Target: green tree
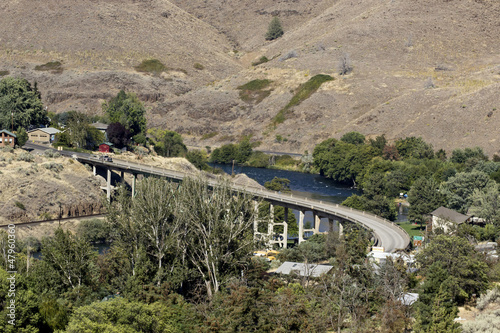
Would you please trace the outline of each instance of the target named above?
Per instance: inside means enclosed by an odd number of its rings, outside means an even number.
[[[69,323],[64,332],[69,333],[90,333],[94,332],[109,333],[166,333],[189,332],[195,331],[197,324],[197,320],[194,312],[190,305],[179,296],[172,295],[167,303],[156,302],[151,304],[146,304],[127,300],[122,298],[118,298],[103,302],[97,302],[78,308],[71,317]]]
[[[438,235],[416,256],[417,260],[421,267],[422,273],[425,277],[432,272],[433,263],[439,263],[447,274],[448,278],[454,278],[452,292],[452,296],[456,302],[462,303],[474,294],[478,295],[486,290],[488,281],[487,273],[488,267],[481,254],[475,251],[474,246],[469,243],[466,239],[458,236]]]
[[[363,196],[353,195],[343,201],[342,204],[343,205],[347,207],[351,207],[351,208],[359,210],[365,210],[365,199]]]
[[[408,137],[406,138],[397,140],[395,143],[397,149],[400,156],[404,158],[419,158],[417,159],[434,158],[433,146],[427,143],[420,137]]]
[[[290,184],[290,180],[285,178],[274,177],[271,181],[264,182],[264,186],[268,189],[274,191],[280,192],[287,193],[291,192],[289,184]]]
[[[151,129],[147,132],[152,135],[155,143],[154,148],[157,153],[162,156],[168,157],[172,157],[181,156],[187,153],[187,148],[183,142],[182,136],[174,131],[155,129]]]
[[[217,163],[221,163],[228,164],[232,163],[232,161],[237,159],[238,150],[238,146],[234,144],[226,144],[228,145],[223,145],[222,147],[214,149],[210,156],[210,162]]]
[[[108,115],[110,122],[119,122],[129,130],[131,135],[136,135],[140,133],[145,133],[146,129],[146,120],[145,116],[146,110],[135,94],[131,93],[126,93],[122,90],[113,98],[108,103],[104,103],[102,107],[104,112]]]
[[[353,132],[349,132],[343,135],[340,140],[344,142],[357,145],[366,143],[365,142],[365,136],[362,134],[358,132],[352,131]]]
[[[464,172],[458,173],[454,176],[449,178],[441,187],[441,192],[447,196],[447,207],[454,209],[462,213],[467,213],[468,210],[472,203],[473,198],[472,196],[475,191],[487,192],[489,188],[495,185],[495,183],[486,173],[474,170],[471,172]]]
[[[211,189],[206,182],[198,179],[185,179],[180,189],[180,201],[182,205],[180,209],[181,229],[186,231],[183,246],[189,261],[200,275],[204,283],[209,300],[229,281],[230,277],[239,274],[244,265],[244,260],[252,251],[254,245],[253,241],[252,226],[257,214],[254,203],[250,195],[233,192],[228,184],[222,184]]]
[[[244,139],[238,144],[237,149],[236,162],[241,164],[247,162],[252,154],[252,146],[248,139]]]
[[[23,127],[18,127],[16,134],[17,137],[16,138],[17,145],[21,147],[25,145],[25,144],[28,140],[28,135],[26,131]]]
[[[425,220],[423,216],[429,214],[434,210],[445,204],[446,198],[444,194],[439,189],[438,183],[431,178],[422,177],[416,180],[412,186],[408,194],[408,202],[410,203],[409,214],[409,220],[422,224]]]
[[[355,183],[359,176],[363,174],[364,169],[377,154],[377,150],[369,145],[355,145],[332,139],[328,139],[317,145],[313,151],[314,164],[319,170],[321,174],[340,182],[347,183]]]
[[[9,129],[12,127],[12,118],[13,120],[13,128],[16,129],[22,127],[26,129],[31,125],[37,126],[49,124],[46,110],[44,110],[36,83],[33,88],[26,79],[6,77],[0,81],[0,128]]]
[[[282,36],[284,33],[281,23],[277,16],[274,16],[269,25],[268,30],[265,36],[266,41],[267,40],[273,40],[278,38]]]
[[[456,149],[452,151],[452,155],[450,159],[452,162],[462,164],[466,162],[467,160],[471,159],[487,161],[488,160],[488,156],[484,154],[483,149],[479,147],[474,148]]]
[[[383,150],[387,143],[387,138],[386,140],[385,135],[382,135],[378,136],[374,139],[370,139],[369,142],[370,145],[376,149],[377,149],[378,153],[378,155],[382,155]]]
[[[61,283],[74,289],[90,282],[93,278],[92,269],[92,264],[97,254],[89,243],[85,239],[74,236],[69,232],[65,232],[59,227],[55,232],[54,237],[46,238],[42,240],[42,254],[43,258],[59,277]]]
[[[201,170],[204,170],[208,169],[207,158],[206,154],[203,152],[199,150],[191,150],[186,153],[186,159],[191,163],[197,168]]]
[[[469,213],[484,219],[488,223],[492,223],[496,225],[496,226],[500,226],[500,186],[496,183],[484,190],[475,189],[470,198],[471,200],[471,205],[469,211]]]

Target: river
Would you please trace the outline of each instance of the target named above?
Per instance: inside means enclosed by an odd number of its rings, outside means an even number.
[[[361,195],[362,191],[347,185],[341,184],[317,174],[310,174],[291,171],[234,165],[234,173],[237,174],[243,173],[255,180],[262,185],[267,181],[271,180],[275,177],[290,179],[290,188],[293,194],[299,195],[318,200],[340,204],[348,197],[356,194]],[[218,164],[210,163],[211,167],[216,167],[221,169],[229,175],[232,171],[232,165],[228,164]],[[397,221],[407,221],[407,207],[400,208]],[[320,227],[320,231],[326,231],[328,227],[327,219],[322,219]],[[305,222],[313,222],[313,214],[309,210],[305,215]],[[298,211],[294,211],[294,213],[298,220]]]

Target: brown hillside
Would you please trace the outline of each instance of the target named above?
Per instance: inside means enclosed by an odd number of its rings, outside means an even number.
[[[150,126],[160,126],[182,132],[190,145],[215,146],[249,134],[263,142],[261,149],[302,152],[329,136],[339,137],[345,132],[356,130],[370,136],[385,133],[390,140],[410,135],[422,136],[437,148],[452,149],[456,147],[481,145],[489,154],[499,151],[495,130],[500,124],[500,2],[493,0],[423,0],[407,1],[343,0],[305,1],[234,0],[230,2],[181,0],[163,1],[90,1],[68,2],[53,0],[38,2],[8,0],[0,5],[0,57],[3,70],[38,81],[45,103],[54,110],[62,111],[76,108],[98,113],[101,102],[122,89],[136,92],[152,111],[148,114]],[[335,80],[326,83],[308,99],[292,108],[285,121],[274,129],[269,127],[272,118],[289,102],[299,86],[318,73],[333,75]],[[240,100],[238,87],[254,79],[272,79],[267,96],[260,103]],[[152,75],[135,72],[134,67],[145,58],[157,58],[170,68],[162,75]],[[264,35],[272,15],[279,15],[285,30],[284,36],[276,41],[265,42]],[[339,76],[337,68],[340,55],[348,53],[354,70],[349,75]],[[33,67],[54,60],[62,61],[64,72],[58,73],[36,71]],[[264,55],[272,61],[253,67],[249,64]],[[289,139],[283,143],[274,142],[277,133]],[[291,51],[295,51],[297,57],[279,60]],[[201,134],[218,133],[210,139],[201,140]],[[194,63],[202,64],[204,69],[194,69]]]

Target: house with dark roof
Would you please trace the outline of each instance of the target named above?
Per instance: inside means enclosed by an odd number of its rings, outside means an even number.
[[[471,216],[462,214],[454,210],[442,206],[430,213],[432,217],[432,229],[442,228],[446,234],[454,224],[456,226],[471,221]]]
[[[7,130],[0,130],[0,147],[4,147],[9,146],[13,148],[14,148],[16,139],[17,136],[13,133]]]

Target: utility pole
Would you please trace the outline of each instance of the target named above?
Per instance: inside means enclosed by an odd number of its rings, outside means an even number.
[[[13,111],[11,111],[11,124],[12,122],[11,127],[11,131],[13,134]]]

